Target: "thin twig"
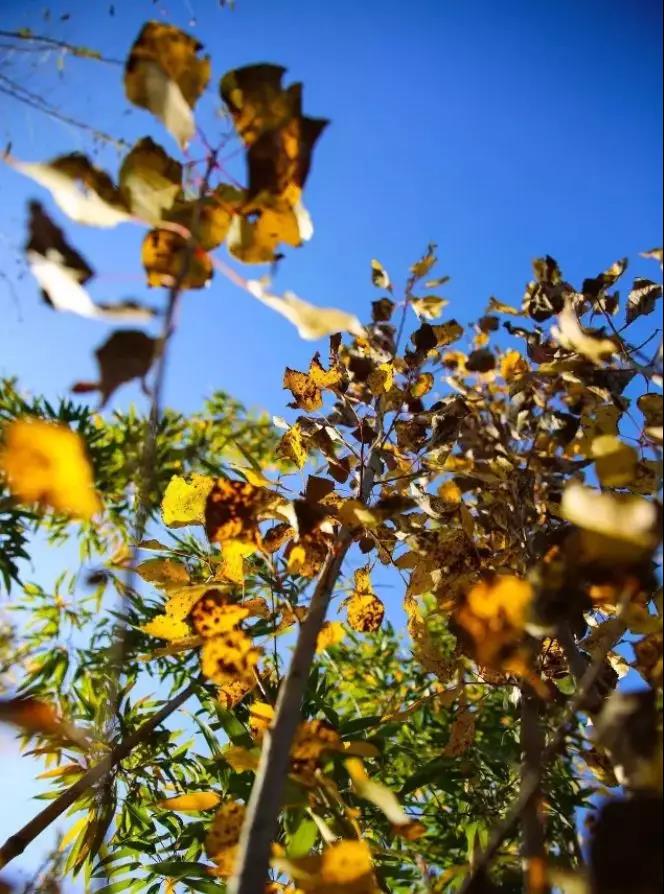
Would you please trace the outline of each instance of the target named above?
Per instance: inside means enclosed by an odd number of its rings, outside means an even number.
[[[35,51],[39,51],[47,47],[64,51],[77,58],[86,59],[116,66],[122,66],[126,63],[121,60],[105,56],[99,52],[90,48],[74,44],[47,36],[34,34],[29,29],[14,31],[0,29],[0,37],[8,38],[14,40],[44,45],[35,47]]]
[[[199,684],[198,680],[191,683],[181,692],[164,705],[153,717],[146,721],[132,734],[113,748],[110,753],[52,802],[21,829],[10,837],[0,849],[0,868],[4,867],[23,852],[29,844],[60,816],[83,794],[103,778],[131,753],[136,746],[148,740],[154,729],[194,694]]]
[[[11,79],[4,75],[0,75],[0,92],[21,103],[49,117],[90,134],[95,139],[112,144],[119,148],[130,148],[131,144],[122,138],[115,137],[87,123],[67,115],[54,107],[41,98],[22,87]]]

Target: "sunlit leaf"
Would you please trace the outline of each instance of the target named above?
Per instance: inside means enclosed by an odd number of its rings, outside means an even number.
[[[373,285],[377,287],[377,288],[391,290],[391,283],[389,275],[381,263],[377,259],[372,259],[371,264],[371,277]]]
[[[202,525],[205,521],[205,507],[208,495],[214,484],[214,478],[195,474],[188,479],[178,476],[174,476],[170,479],[163,496],[161,506],[162,519],[166,526],[175,528],[190,525]]]
[[[387,786],[370,778],[366,772],[363,762],[355,757],[345,761],[345,765],[353,784],[353,788],[359,797],[372,803],[379,809],[394,826],[410,826],[411,820],[405,812],[397,797]]]
[[[184,148],[196,131],[192,109],[208,83],[210,76],[210,62],[208,57],[200,59],[197,55],[202,46],[197,40],[174,26],[151,20],[145,24],[132,47],[125,68],[124,84],[127,97],[131,102],[150,111],[163,122],[167,129]]]
[[[92,164],[86,156],[80,153],[73,153],[69,155],[61,156],[48,163],[28,163],[5,157],[5,161],[21,173],[29,177],[50,191],[57,205],[74,221],[91,226],[104,227],[112,227],[130,219],[130,214],[118,189],[107,174]]]
[[[250,294],[287,319],[295,326],[301,338],[308,340],[316,340],[340,332],[346,331],[360,337],[365,332],[356,316],[337,309],[317,307],[301,299],[291,292],[287,292],[281,297],[268,292],[260,281],[249,281],[247,286]]]
[[[141,258],[147,277],[147,284],[151,287],[158,287],[188,289],[197,289],[205,287],[214,274],[210,257],[201,249],[190,246],[184,236],[164,228],[151,230],[145,237],[142,245]]]
[[[610,561],[645,558],[655,549],[660,539],[658,510],[656,505],[643,497],[620,494],[603,493],[573,482],[566,488],[563,495],[561,511],[564,518],[578,527],[582,535],[582,544],[586,558]]]
[[[581,354],[600,366],[604,361],[615,355],[618,349],[615,340],[601,335],[591,334],[584,330],[579,322],[577,315],[571,303],[567,302],[563,310],[558,316],[557,325],[552,328],[552,334],[559,344],[569,350]]]
[[[662,298],[662,285],[647,279],[640,278],[636,278],[633,283],[633,287],[628,296],[626,322],[630,324],[639,317],[653,313],[656,307],[656,302]]]
[[[14,497],[23,503],[37,503],[41,506],[78,518],[89,519],[101,510],[102,504],[95,490],[92,470],[87,455],[85,445],[81,437],[63,424],[57,424],[30,417],[23,417],[7,424],[2,431],[3,442],[0,451],[0,468]]]
[[[182,165],[168,156],[164,149],[150,138],[146,137],[137,142],[123,160],[119,173],[119,186],[125,202],[133,215],[140,218],[153,225],[159,224],[164,218],[165,213],[171,209],[182,188]]]
[[[181,586],[189,582],[189,573],[185,565],[173,559],[167,558],[157,558],[147,560],[136,567],[136,572],[143,580],[166,588],[174,586]]]
[[[341,374],[339,370],[334,368],[326,371],[320,362],[319,355],[316,354],[310,364],[309,370],[306,374],[286,367],[283,380],[283,387],[291,391],[296,402],[290,405],[310,412],[314,412],[323,406],[322,390],[333,389],[341,382]]]
[[[218,805],[222,799],[216,792],[210,792],[202,791],[200,792],[189,792],[163,800],[158,801],[155,806],[163,809],[186,813],[194,813],[208,810]]]
[[[341,643],[346,638],[346,630],[343,624],[339,622],[325,622],[318,636],[316,651],[319,653],[323,652]]]
[[[231,630],[219,636],[215,636],[205,640],[201,650],[201,671],[206,678],[219,685],[223,686],[237,681],[246,682],[253,680],[254,669],[257,664],[261,654],[259,649],[253,646],[251,639],[244,633],[238,630]]]
[[[636,450],[613,435],[602,435],[594,440],[592,444],[592,454],[595,459],[595,465],[600,483],[607,487],[623,487],[632,483],[636,476],[639,456]]]

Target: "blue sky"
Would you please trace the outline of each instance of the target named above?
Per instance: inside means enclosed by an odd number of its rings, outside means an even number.
[[[304,81],[306,114],[332,120],[317,148],[305,198],[316,225],[314,240],[300,250],[289,250],[275,283],[316,303],[343,307],[366,319],[374,293],[369,280],[369,259],[379,257],[398,283],[429,241],[438,242],[442,271],[453,278],[445,290],[450,312],[462,322],[478,316],[490,295],[518,304],[534,257],[550,252],[573,283],[599,272],[616,259],[661,244],[662,141],[661,10],[656,0],[555,0],[463,0],[360,0],[238,0],[235,11],[222,10],[216,0],[115,0],[115,16],[110,15],[111,2],[52,2],[50,20],[44,20],[45,0],[0,0],[0,29],[23,27],[102,50],[106,55],[122,59],[146,18],[162,18],[196,34],[213,58],[214,83],[200,104],[200,120],[212,141],[218,128],[216,83],[223,72],[238,65],[267,61],[286,65],[291,79]],[[101,301],[131,296],[160,303],[144,286],[138,256],[142,233],[134,226],[94,232],[68,222],[36,186],[0,164],[0,270],[8,279],[0,279],[0,375],[17,375],[24,387],[55,397],[65,394],[73,381],[94,377],[92,350],[108,336],[108,326],[51,311],[39,298],[37,286],[16,261],[24,238],[27,199],[39,196],[99,273],[90,291]],[[217,275],[210,289],[185,296],[180,328],[173,343],[165,398],[181,410],[193,409],[214,387],[224,388],[247,403],[281,415],[288,398],[280,388],[284,366],[302,368],[320,346],[302,342],[289,325]],[[124,103],[120,68],[68,58],[60,72],[53,54],[42,57],[38,66],[0,50],[0,71],[79,118],[131,141],[148,133],[175,155],[176,144],[149,114]],[[80,133],[0,95],[0,141],[25,160],[41,160],[88,145]],[[27,777],[12,773],[11,816],[0,821],[0,835],[33,814],[34,804],[26,803]],[[630,273],[655,277],[654,264],[637,260]],[[117,394],[113,407],[141,396],[130,386]],[[98,157],[110,171],[117,169],[118,155],[111,149]],[[24,865],[36,865],[35,851]],[[4,738],[0,760],[10,746]]]

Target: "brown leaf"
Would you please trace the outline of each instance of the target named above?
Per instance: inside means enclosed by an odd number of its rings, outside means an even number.
[[[186,146],[196,130],[191,110],[207,85],[210,77],[210,62],[208,57],[201,59],[196,56],[202,46],[197,40],[174,26],[155,21],[148,21],[143,27],[131,49],[125,68],[124,84],[127,98],[136,105],[147,109],[159,118],[181,146]]]
[[[101,406],[105,405],[115,390],[123,384],[137,378],[141,380],[142,387],[146,390],[145,379],[160,349],[160,341],[149,336],[139,330],[126,330],[113,332],[108,340],[95,351],[100,375],[99,381],[95,383],[77,383],[72,390],[76,393],[83,393],[97,389],[101,394]]]
[[[302,84],[293,84],[284,90],[282,80],[286,69],[280,66],[269,64],[260,64],[247,66],[229,71],[222,78],[220,84],[220,93],[232,116],[237,132],[247,146],[252,146],[264,132],[275,129],[293,117],[301,113],[301,102]]]

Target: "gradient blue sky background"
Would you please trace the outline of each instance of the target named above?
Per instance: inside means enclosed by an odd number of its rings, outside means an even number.
[[[656,277],[654,264],[636,259],[638,252],[661,243],[662,141],[661,8],[657,0],[461,0],[335,0],[240,0],[232,13],[213,0],[114,0],[115,16],[110,15],[111,1],[0,0],[0,29],[22,27],[99,49],[122,60],[145,19],[162,18],[196,34],[213,58],[214,84],[202,102],[200,120],[212,142],[218,129],[216,83],[224,70],[264,60],[288,66],[290,78],[304,81],[306,114],[332,119],[319,144],[304,198],[316,225],[315,239],[301,250],[289,250],[275,283],[316,303],[343,307],[365,318],[375,293],[369,282],[369,259],[379,257],[398,283],[429,241],[438,242],[442,271],[453,277],[444,292],[460,322],[477,317],[490,295],[518,304],[534,257],[548,252],[558,259],[570,282],[599,272],[620,256],[636,258],[630,273]],[[24,238],[27,199],[39,196],[99,273],[90,291],[102,301],[130,296],[159,302],[145,287],[137,259],[142,233],[134,226],[94,232],[67,222],[38,187],[0,164],[0,270],[8,279],[0,279],[0,375],[18,375],[23,387],[55,397],[66,393],[73,380],[94,378],[92,350],[107,337],[107,326],[49,310],[16,259]],[[220,386],[249,404],[282,414],[286,400],[280,384],[284,365],[302,368],[317,347],[300,341],[290,325],[217,276],[208,291],[188,293],[173,348],[166,393],[168,402],[184,411],[198,406],[201,396]],[[132,140],[148,133],[174,154],[178,147],[149,114],[124,104],[120,68],[68,58],[61,73],[53,53],[34,61],[0,50],[0,72],[92,124]],[[50,120],[0,94],[0,137],[20,159],[41,160],[90,144],[77,130]],[[33,814],[31,774],[9,761],[10,739],[0,739],[0,761],[13,769],[0,802],[0,838]],[[141,396],[130,386],[116,394],[116,407]],[[117,153],[107,149],[98,158],[111,171],[117,167]],[[40,850],[36,845],[21,865],[36,866]]]

